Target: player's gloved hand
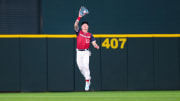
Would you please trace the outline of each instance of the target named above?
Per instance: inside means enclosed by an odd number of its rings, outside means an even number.
[[[85,15],[89,14],[89,13],[88,9],[83,6],[82,5],[79,11],[79,17],[85,16]]]

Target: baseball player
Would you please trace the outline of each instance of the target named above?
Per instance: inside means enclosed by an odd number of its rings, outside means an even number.
[[[80,71],[84,77],[85,79],[85,91],[89,91],[91,76],[90,77],[89,62],[89,57],[91,54],[89,50],[90,44],[91,42],[94,47],[94,48],[99,49],[99,46],[97,44],[95,39],[92,34],[88,32],[89,27],[88,22],[84,21],[83,21],[81,25],[81,29],[79,29],[79,25],[78,27],[79,22],[82,17],[79,12],[79,15],[76,21],[75,22],[74,27],[77,37],[77,44],[76,53],[77,51],[76,58],[77,64]]]

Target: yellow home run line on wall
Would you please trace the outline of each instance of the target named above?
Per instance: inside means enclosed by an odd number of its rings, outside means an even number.
[[[108,38],[106,37],[114,38],[118,37],[131,38],[146,38],[159,37],[180,37],[180,34],[95,34],[94,37],[101,38]]]
[[[160,37],[164,38],[168,37],[166,38],[171,37],[180,37],[180,34],[93,34],[95,38],[120,38],[118,37],[125,38],[147,38]],[[15,35],[11,34],[5,35],[4,33],[4,35],[0,35],[0,38],[76,38],[76,35],[74,34],[13,34]]]

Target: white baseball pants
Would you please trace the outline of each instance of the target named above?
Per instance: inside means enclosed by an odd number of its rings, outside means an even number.
[[[89,65],[89,58],[91,54],[89,50],[81,51],[80,52],[77,48],[76,52],[77,50],[76,58],[77,64],[79,69],[83,76],[84,76],[85,80],[90,80],[91,79]]]

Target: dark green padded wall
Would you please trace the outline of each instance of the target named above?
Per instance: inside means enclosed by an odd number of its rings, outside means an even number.
[[[64,38],[66,39],[49,39],[47,40],[48,54],[48,91],[73,91],[74,89],[74,51],[73,53],[74,49],[74,39],[68,39]]]
[[[180,72],[179,74],[180,68],[180,60],[179,53],[180,51],[179,38],[155,38],[154,41],[154,88],[160,90],[165,89],[169,90],[176,89],[180,89],[180,85],[179,87],[180,81]]]
[[[21,69],[20,66],[20,60],[19,53],[20,55],[19,51],[20,47],[19,49],[19,39],[0,39],[0,62],[1,60],[0,65],[0,83],[1,81],[0,87],[0,91],[20,91],[21,87],[21,81],[20,76],[21,78],[20,69]]]
[[[148,38],[144,39],[144,38],[139,39],[137,38],[132,38],[134,39],[129,38],[128,41],[128,89],[131,90],[149,90],[153,89],[153,71],[154,73],[153,64],[153,40],[152,38]]]
[[[21,90],[24,91],[47,91],[47,52],[46,39],[20,39],[20,49],[21,73]]]

